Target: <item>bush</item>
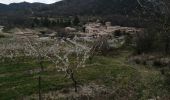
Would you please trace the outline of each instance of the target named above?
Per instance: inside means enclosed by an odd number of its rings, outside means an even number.
[[[118,37],[122,36],[122,32],[120,30],[116,30],[114,33],[115,38],[116,37]]]
[[[0,33],[0,38],[5,38],[5,35],[1,34]]]
[[[135,42],[136,42],[135,48],[135,52],[138,54],[146,53],[150,52],[154,50],[154,41],[155,43],[154,39],[154,35],[152,35],[152,34],[145,31],[146,32],[142,32],[138,34],[137,34]]]
[[[162,64],[159,60],[155,60],[153,63],[153,66],[159,67],[163,65]]]

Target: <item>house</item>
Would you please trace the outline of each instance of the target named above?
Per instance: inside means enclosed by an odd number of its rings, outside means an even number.
[[[41,29],[40,34],[37,35],[42,39],[55,39],[57,34],[57,32],[50,30],[42,30]]]
[[[127,27],[117,26],[113,26],[112,27],[111,22],[106,22],[105,25],[101,25],[103,24],[96,22],[92,22],[94,23],[89,23],[85,25],[85,34],[90,35],[94,35],[95,34],[100,35],[113,34],[117,31],[119,31],[123,33],[135,34],[136,33],[140,31],[141,30],[133,27]]]
[[[34,33],[30,32],[18,32],[14,34],[19,37],[25,37],[38,38],[39,36]]]
[[[97,34],[101,31],[105,29],[107,27],[102,26],[102,24],[100,23],[89,23],[85,25],[85,33],[93,34]]]
[[[65,31],[68,32],[76,32],[76,28],[69,27],[65,27]]]
[[[5,26],[0,26],[0,33],[3,31],[4,27]]]
[[[111,26],[111,22],[107,22],[104,24],[108,27]]]
[[[51,35],[50,33],[48,37],[51,39],[55,39],[57,33],[51,33]]]

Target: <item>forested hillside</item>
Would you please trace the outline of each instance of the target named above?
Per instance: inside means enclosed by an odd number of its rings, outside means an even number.
[[[64,1],[57,2],[53,4],[49,4],[33,3],[21,2],[23,3],[15,3],[8,5],[1,4],[0,7],[1,8],[0,12],[1,14],[5,13],[9,13],[9,12],[13,14],[17,12],[21,12],[20,14],[24,13],[38,14],[46,15],[44,14],[57,15],[76,15],[74,14],[83,15],[97,15],[114,14],[132,14],[135,9],[139,6],[136,0],[106,0],[85,0],[87,1],[81,0],[62,0]]]
[[[107,20],[111,18],[115,24],[120,24],[124,25],[125,22],[121,22],[127,20],[137,20],[133,18],[136,17],[138,11],[139,12],[140,9],[141,11],[139,3],[135,0],[106,0],[85,0],[87,1],[81,0],[63,0],[52,4],[32,3],[25,2],[19,3],[13,3],[8,5],[2,4],[0,4],[0,24],[6,26],[13,26],[17,25],[22,26],[31,26],[33,17],[46,17],[55,18],[59,16],[65,16],[63,17],[72,16],[76,16],[74,15],[83,16],[99,16]],[[126,24],[127,26],[127,23],[131,23],[134,27],[134,25],[138,26],[137,25],[136,23],[126,22]],[[121,21],[117,18],[120,18],[124,20]],[[116,15],[118,17],[112,17]],[[135,16],[133,17],[128,17],[130,16]]]

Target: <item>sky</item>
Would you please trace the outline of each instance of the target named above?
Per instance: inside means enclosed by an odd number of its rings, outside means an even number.
[[[48,4],[53,3],[61,0],[0,0],[0,3],[8,4],[13,3],[17,3],[25,1],[28,2],[32,2],[30,3],[36,2],[47,3]]]

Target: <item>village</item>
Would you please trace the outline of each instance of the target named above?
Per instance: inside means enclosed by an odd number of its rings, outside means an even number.
[[[121,35],[130,34],[128,35],[133,35],[141,31],[143,29],[132,27],[115,26],[114,25],[113,27],[111,22],[105,22],[105,23],[103,26],[101,23],[97,22],[86,22],[88,23],[82,26],[82,30],[77,30],[76,28],[72,27],[65,27],[65,32],[72,34],[72,33],[79,34],[79,36],[89,36],[87,37],[95,36],[100,37],[98,36],[107,35],[113,35],[114,33],[119,31]],[[46,29],[48,28],[38,29],[31,29],[27,28],[23,29],[19,28],[15,28],[9,31],[12,33],[13,31],[13,34],[19,37],[31,37],[35,38],[48,37],[50,38],[56,36],[54,35],[58,33],[51,30]],[[2,26],[0,26],[0,33],[2,33],[4,27]],[[122,33],[126,33],[124,34]]]
[[[130,37],[132,41],[133,40],[132,38],[136,36],[136,34],[141,32],[142,30],[142,28],[128,27],[116,26],[112,26],[112,23],[110,22],[105,22],[105,24],[103,24],[98,21],[94,22],[88,22],[80,28],[78,29],[75,27],[65,27],[62,32],[51,30],[47,28],[41,28],[31,29],[27,28],[23,29],[19,28],[14,28],[9,31],[9,33],[3,33],[2,31],[4,27],[2,25],[0,28],[1,28],[0,33],[5,35],[5,34],[9,36],[9,34],[14,37],[21,38],[32,38],[40,40],[45,40],[62,39],[66,38],[71,39],[76,38],[80,40],[83,40],[89,42],[93,42],[102,37],[107,37],[107,40],[111,47],[116,47],[122,45],[125,43],[126,37]],[[62,35],[65,34],[67,35]],[[118,45],[115,44],[120,44]],[[58,35],[59,34],[61,35]]]

